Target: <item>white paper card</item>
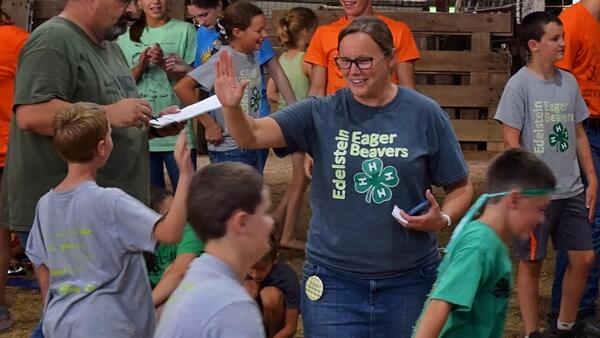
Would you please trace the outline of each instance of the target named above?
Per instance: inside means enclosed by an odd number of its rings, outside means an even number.
[[[392,212],[392,216],[400,223],[404,226],[405,226],[408,224],[407,220],[402,217],[400,213],[400,208],[397,206],[395,204]]]
[[[213,110],[218,109],[222,107],[216,95],[213,95],[208,98],[203,100],[199,102],[188,106],[180,110],[180,112],[173,114],[164,115],[155,119],[151,119],[149,122],[152,127],[158,128],[162,128],[168,125],[175,123],[182,122]]]

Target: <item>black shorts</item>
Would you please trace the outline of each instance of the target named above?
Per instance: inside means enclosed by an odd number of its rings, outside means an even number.
[[[554,248],[558,251],[584,251],[593,249],[591,226],[588,219],[588,211],[585,205],[585,193],[578,194],[580,195],[565,199],[551,201],[545,213],[545,220],[543,224],[537,226],[531,231],[527,237],[516,237],[513,242],[513,249],[516,256],[519,260],[533,261],[537,261],[545,259],[549,239],[551,236]]]

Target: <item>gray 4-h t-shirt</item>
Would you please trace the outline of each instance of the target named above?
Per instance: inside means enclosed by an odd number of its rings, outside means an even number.
[[[447,186],[467,177],[468,171],[458,142],[446,113],[432,100],[412,90],[398,87],[398,95],[389,103],[380,107],[370,107],[357,102],[348,89],[342,89],[327,97],[310,97],[271,116],[279,124],[288,148],[276,150],[281,155],[301,151],[309,153],[314,159],[311,199],[312,216],[307,243],[307,259],[314,264],[322,265],[337,272],[362,277],[374,278],[393,276],[439,260],[436,234],[410,230],[397,223],[391,214],[394,204],[408,211],[425,199],[425,193],[432,185]]]
[[[521,146],[541,158],[552,170],[557,179],[558,192],[553,195],[553,199],[566,199],[577,195],[584,191],[576,150],[576,125],[583,122],[589,115],[588,109],[580,93],[576,80],[573,75],[557,68],[555,79],[547,81],[536,77],[527,67],[523,67],[508,81],[496,112],[495,119],[509,126],[521,131]]]
[[[188,75],[196,80],[204,91],[209,93],[213,92],[215,77],[215,69],[220,53],[227,52],[231,56],[236,72],[239,81],[248,80],[250,81],[242,97],[241,106],[246,113],[253,117],[259,117],[261,98],[261,74],[259,65],[256,58],[256,53],[251,54],[247,54],[239,52],[227,45],[225,45],[205,63],[192,71]],[[239,148],[236,143],[230,135],[225,125],[224,117],[220,109],[210,112],[210,114],[224,131],[224,139],[223,143],[217,146],[209,144],[208,149],[212,151],[227,151]]]
[[[218,258],[208,253],[204,253],[193,261],[188,269],[184,278],[169,299],[161,316],[155,338],[186,338],[190,337],[217,338],[233,337],[238,338],[261,338],[265,336],[262,318],[255,300],[251,298],[241,283],[240,278],[227,264]]]
[[[50,286],[45,306],[43,330],[46,337],[87,337],[110,338],[152,337],[155,328],[154,309],[142,251],[153,251],[156,243],[153,239],[153,229],[161,216],[121,190],[114,188],[101,188],[90,180],[69,191],[61,192],[50,191],[41,198],[37,206],[35,218],[27,245],[27,254],[34,264],[47,266],[50,273]]]

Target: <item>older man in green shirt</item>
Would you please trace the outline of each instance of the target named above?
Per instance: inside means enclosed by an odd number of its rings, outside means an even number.
[[[10,133],[10,143],[2,188],[2,224],[8,224],[12,230],[17,231],[24,245],[33,220],[38,199],[65,177],[67,166],[52,147],[53,120],[57,111],[71,103],[82,101],[93,102],[104,106],[113,129],[114,150],[105,167],[100,170],[97,178],[99,185],[120,188],[143,202],[147,202],[149,190],[148,163],[148,136],[163,136],[156,130],[147,128],[151,109],[147,101],[138,98],[135,82],[120,49],[113,40],[124,31],[126,20],[125,11],[129,1],[115,0],[69,0],[63,12],[37,28],[31,35],[21,53],[16,78],[14,106],[15,117],[12,121]],[[43,295],[48,281],[40,281]],[[180,126],[160,133],[173,134]]]

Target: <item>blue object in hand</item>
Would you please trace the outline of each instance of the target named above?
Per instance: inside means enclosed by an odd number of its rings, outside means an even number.
[[[408,212],[408,215],[413,216],[418,216],[424,214],[431,206],[431,204],[429,200],[425,200],[416,206]]]

